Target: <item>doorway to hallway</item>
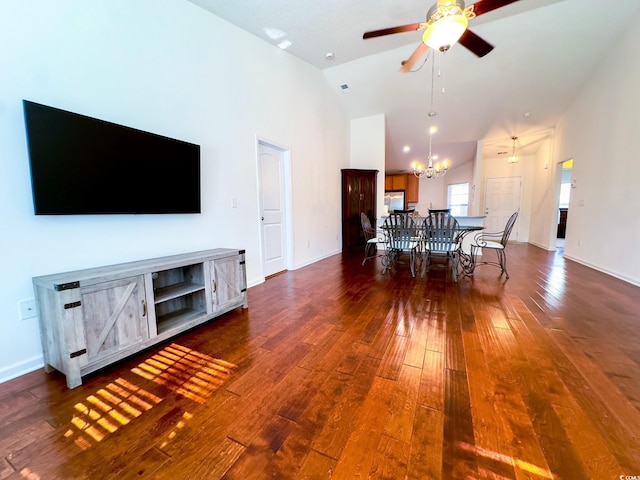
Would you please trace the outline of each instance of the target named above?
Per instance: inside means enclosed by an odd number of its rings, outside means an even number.
[[[258,140],[258,161],[260,220],[263,274],[265,278],[269,277],[286,270],[288,266],[288,253],[290,249],[288,227],[289,208],[287,190],[289,184],[288,177],[290,169],[288,167],[289,152],[283,148]]]

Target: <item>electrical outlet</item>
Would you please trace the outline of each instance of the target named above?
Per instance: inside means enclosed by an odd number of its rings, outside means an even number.
[[[23,300],[18,302],[19,314],[21,320],[25,320],[31,318],[36,317],[37,315],[36,301],[32,298],[33,299],[29,299]]]

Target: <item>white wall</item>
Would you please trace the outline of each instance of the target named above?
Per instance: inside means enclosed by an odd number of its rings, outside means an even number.
[[[558,126],[558,132],[555,140],[554,159],[559,162],[571,158],[575,159],[572,175],[576,185],[571,194],[565,246],[565,256],[636,284],[640,284],[640,198],[638,191],[640,184],[640,162],[637,157],[640,150],[640,95],[637,88],[640,83],[640,46],[634,26],[640,19],[639,13],[630,27],[601,60],[601,66],[572,104]]]
[[[371,116],[351,120],[350,168],[361,169],[378,170],[377,183],[377,204],[376,209],[378,217],[382,214],[384,205],[385,145],[386,131],[385,116],[382,114]]]
[[[558,165],[553,158],[553,134],[542,141],[542,144],[535,156],[532,177],[532,183],[533,189],[532,193],[529,243],[548,250],[555,250],[556,246],[559,192],[556,177]]]
[[[246,249],[249,285],[262,282],[257,189],[256,136],[291,149],[293,213],[293,259],[294,269],[340,251],[340,169],[349,166],[349,122],[320,71],[269,44],[247,34],[190,3],[176,0],[113,0],[105,3],[79,0],[5,0],[0,3],[0,222],[2,229],[0,254],[5,275],[0,292],[0,381],[42,365],[37,318],[19,321],[17,301],[34,296],[30,278],[40,275],[209,248],[226,247]],[[33,216],[22,107],[22,98],[202,145],[202,211],[201,215],[77,216]],[[238,197],[238,208],[231,209],[231,197]],[[166,194],[149,189],[152,196]]]

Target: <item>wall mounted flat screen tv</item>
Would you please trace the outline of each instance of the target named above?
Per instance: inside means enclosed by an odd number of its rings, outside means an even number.
[[[134,214],[164,214],[201,213],[200,158],[200,146],[25,100],[23,101],[35,215]]]

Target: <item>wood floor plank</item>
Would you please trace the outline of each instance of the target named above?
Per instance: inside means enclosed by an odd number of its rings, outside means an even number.
[[[516,479],[514,463],[511,459],[511,436],[506,427],[498,402],[496,382],[490,372],[477,335],[466,330],[463,334],[468,369],[467,380],[469,388],[470,403],[473,422],[474,440],[474,446],[470,447],[476,454],[477,461],[480,467],[487,462],[492,462],[490,470],[505,478]],[[503,457],[510,460],[502,461]]]
[[[473,478],[478,476],[478,466],[474,448],[475,446],[473,423],[467,379],[465,373],[457,370],[445,369],[445,392],[443,446],[443,478],[452,479]]]
[[[408,444],[395,438],[383,434],[377,447],[369,472],[369,478],[373,479],[388,480],[402,479],[406,478],[407,469],[410,452],[410,448]]]
[[[427,350],[439,352],[444,352],[446,345],[446,326],[445,315],[441,313],[430,313],[429,316],[428,331]]]
[[[290,478],[295,478],[299,480],[327,480],[333,477],[333,473],[335,469],[336,460],[314,451],[310,451],[301,467],[295,476]]]
[[[421,370],[410,366],[404,365],[399,376],[383,429],[384,435],[396,439],[406,445],[410,445],[413,426],[413,421],[418,403],[418,395],[420,387],[421,374]]]
[[[598,479],[640,474],[640,288],[562,258],[562,252],[548,252],[526,244],[508,244],[510,280],[493,267],[478,268],[472,277],[461,275],[455,284],[445,268],[432,268],[424,278],[412,277],[405,263],[383,274],[379,259],[362,265],[362,252],[337,254],[300,269],[284,273],[248,289],[250,309],[239,309],[144,352],[85,377],[82,386],[68,390],[63,375],[39,370],[0,385],[0,480],[88,480],[113,478],[194,479],[332,479],[361,478],[471,480],[490,479],[505,480]]]
[[[476,321],[475,333],[464,333],[473,409],[484,410],[474,413],[474,428],[476,432],[477,449],[484,456],[498,459],[513,466],[516,478],[528,478],[533,473],[543,478],[553,478],[535,431],[520,388],[518,372],[520,365],[529,361],[519,349],[513,347],[516,343],[511,329],[498,328],[493,320],[495,313],[491,314],[487,306],[492,305],[502,311],[505,319],[517,315],[512,305],[493,296],[484,294],[484,301],[474,304],[473,310]],[[486,434],[488,424],[491,442],[482,439]]]
[[[593,426],[590,419],[583,413],[577,405],[573,409],[561,406],[554,406],[555,413],[562,423],[572,444],[575,448],[576,453],[580,456],[581,462],[590,478],[615,478],[621,471],[625,471],[625,468],[619,464],[607,447],[606,443]]]
[[[404,360],[404,364],[410,366],[422,369],[424,362],[425,352],[427,348],[428,330],[424,328],[415,328],[410,338]]]
[[[225,437],[221,442],[214,444],[213,449],[201,460],[196,463],[191,465],[188,470],[181,473],[177,473],[170,472],[165,469],[161,472],[156,472],[156,480],[165,479],[178,478],[181,474],[185,480],[197,480],[209,478],[214,479],[222,478],[231,467],[235,464],[237,460],[245,451],[246,447]]]
[[[428,479],[437,480],[442,479],[444,413],[422,405],[418,405],[416,409],[412,431],[413,432],[410,447],[407,472],[407,480],[421,480]]]
[[[366,478],[378,467],[375,463],[375,455],[383,433],[383,425],[388,413],[396,381],[376,376],[369,394],[362,407],[360,414],[349,438],[338,460],[334,474],[335,478]]]
[[[601,398],[606,400],[606,404],[610,407],[610,413],[618,418],[621,427],[627,429],[631,435],[640,438],[640,412],[627,397],[620,392],[608,376],[592,362],[590,358],[562,331],[557,330],[549,332],[553,339],[570,361],[587,381],[593,392]]]
[[[598,432],[609,452],[615,459],[608,460],[608,463],[618,464],[628,469],[638,468],[640,453],[637,440],[621,418],[629,418],[632,425],[638,413],[635,409],[628,410],[628,405],[614,387],[611,391],[613,401],[609,403],[609,396],[605,393],[608,389],[600,387],[600,394],[593,395],[599,390],[592,388],[591,383],[598,380],[608,386],[608,381],[597,368],[583,368],[582,374],[558,344],[569,341],[561,331],[550,329],[547,337],[541,337],[542,333],[538,332],[538,341],[553,342],[553,346],[546,358],[540,360],[539,368],[548,369],[553,368],[553,374],[540,377],[554,382],[552,401],[555,409],[560,412],[559,407],[573,410],[578,409],[586,414]],[[530,327],[537,328],[534,319],[523,314]],[[582,361],[589,363],[587,358],[574,353],[574,362],[580,357]],[[607,412],[616,401],[622,404],[613,408],[617,414]],[[562,386],[558,384],[558,378],[562,378]],[[524,341],[523,345],[532,345]],[[564,346],[570,349],[570,343]],[[587,455],[585,459],[591,458]]]
[[[403,366],[406,353],[409,343],[409,337],[396,335],[393,335],[388,343],[388,347],[384,354],[377,374],[382,377],[397,380]]]
[[[235,479],[240,480],[255,480],[267,478],[278,478],[272,476],[270,472],[266,471],[270,461],[278,451],[291,431],[294,427],[294,423],[277,415],[270,418],[268,423],[263,428],[258,431],[252,444],[242,451],[238,458],[224,474],[221,478],[229,480]]]
[[[417,403],[443,413],[444,409],[445,388],[444,385],[444,356],[439,352],[426,350],[424,364],[421,375],[420,385]]]
[[[294,388],[308,379],[310,371],[294,366],[280,380],[274,383],[266,380],[260,387],[249,394],[236,398],[234,408],[240,413],[229,425],[225,432],[226,436],[242,445],[249,446],[260,428],[274,415],[278,413],[286,401],[286,397],[278,394],[278,392]]]
[[[140,478],[158,478],[158,473],[170,459],[156,448],[151,448],[138,457],[136,463],[129,463],[121,471],[113,471],[111,475],[101,478],[118,479],[124,479],[126,480]]]
[[[337,401],[329,412],[327,418],[322,427],[317,433],[311,446],[315,450],[329,457],[337,459],[347,442],[370,390],[379,366],[379,361],[371,357],[367,357],[346,385]]]

